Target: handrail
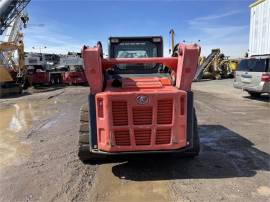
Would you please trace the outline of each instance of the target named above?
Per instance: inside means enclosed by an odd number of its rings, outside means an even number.
[[[151,58],[114,58],[106,59],[106,58],[102,60],[102,65],[104,69],[107,69],[113,66],[113,65],[122,64],[162,64],[174,70],[177,68],[178,57],[153,57]]]

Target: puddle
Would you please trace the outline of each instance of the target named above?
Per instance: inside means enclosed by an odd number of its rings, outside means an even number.
[[[148,201],[171,201],[170,193],[169,188],[167,181],[140,181],[140,182],[121,179],[113,175],[112,170],[112,165],[103,165],[98,168],[96,175],[96,180],[90,196],[91,201],[107,201],[124,202],[128,200],[129,202]]]
[[[0,109],[0,167],[6,166],[12,163],[17,163],[27,158],[31,155],[31,147],[29,143],[24,142],[20,141],[19,136],[27,132],[32,128],[35,121],[39,120],[52,114],[57,111],[54,105],[53,101],[46,101],[48,100],[40,101],[30,101],[21,101],[15,104],[1,104]]]

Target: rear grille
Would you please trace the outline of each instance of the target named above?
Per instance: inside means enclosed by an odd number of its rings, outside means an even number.
[[[167,128],[169,129],[157,129],[156,134],[156,144],[169,144],[171,141],[171,129]]]
[[[171,125],[173,121],[173,110],[174,98],[169,98],[157,100],[156,110],[153,106],[141,106],[137,105],[132,107],[128,110],[128,101],[123,100],[111,102],[112,106],[112,121],[114,126],[113,131],[114,142],[116,146],[123,147],[133,146],[138,147],[154,145],[164,145],[171,144],[172,134],[171,136],[172,130]],[[154,137],[155,141],[151,142]],[[154,132],[155,130],[155,134],[151,134]]]
[[[165,100],[158,100],[157,115],[157,124],[171,124],[172,122],[173,105],[173,100],[171,99],[167,99]]]
[[[151,129],[136,129],[134,130],[135,142],[137,146],[144,145],[150,145],[151,143]]]
[[[128,125],[128,119],[127,102],[125,101],[113,101],[112,104],[112,108],[113,124],[115,126],[121,126]]]
[[[129,146],[130,144],[130,137],[129,130],[124,130],[120,131],[115,131],[114,134],[115,140],[115,144],[118,146]]]
[[[152,107],[135,107],[137,108],[133,108],[133,124],[136,125],[151,125],[152,123]]]

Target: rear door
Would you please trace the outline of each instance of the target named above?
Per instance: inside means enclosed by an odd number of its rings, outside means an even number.
[[[243,81],[247,81],[246,82],[244,87],[252,89],[255,89],[262,90],[259,88],[263,86],[260,86],[262,74],[267,71],[266,68],[266,59],[252,59],[248,61],[248,63],[249,71],[242,76]],[[249,77],[247,78],[249,79],[245,80],[245,76]]]
[[[257,59],[253,58],[255,59],[247,59],[245,60],[241,71],[238,72],[239,81],[241,82],[242,88],[249,89],[255,89],[259,90],[261,81],[261,77],[263,73],[267,71],[266,69],[267,65],[266,59]]]

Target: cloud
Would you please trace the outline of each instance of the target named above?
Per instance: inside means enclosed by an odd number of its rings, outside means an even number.
[[[219,39],[221,38],[225,40],[227,39],[225,37],[234,35],[235,34],[245,32],[248,28],[248,26],[244,25],[240,25],[242,26],[219,26],[207,27],[203,27],[199,28],[199,29],[213,40],[214,39]]]
[[[74,38],[71,36],[60,31],[60,27],[55,24],[51,24],[48,26],[40,27],[38,26],[29,28],[25,30],[24,36],[25,50],[29,52],[38,52],[41,50],[42,52],[51,53],[66,53],[70,51],[74,52],[72,51],[80,52],[81,47],[86,43]]]
[[[228,18],[234,15],[238,15],[243,12],[240,10],[234,10],[236,11],[231,11],[220,14],[213,14],[205,16],[198,17],[188,21],[189,29],[194,32],[199,33],[196,35],[197,39],[187,37],[186,41],[197,41],[199,38],[201,41],[202,51],[202,55],[208,55],[211,51],[211,49],[216,48],[220,48],[222,52],[223,52],[229,56],[236,57],[240,57],[244,55],[248,48],[248,38],[249,26],[246,24],[234,25]]]
[[[189,21],[189,23],[195,25],[207,22],[210,20],[215,20],[223,18],[234,15],[238,14],[242,12],[241,10],[232,10],[234,11],[230,11],[220,14],[214,14],[206,16],[199,17],[195,18],[194,19]]]

